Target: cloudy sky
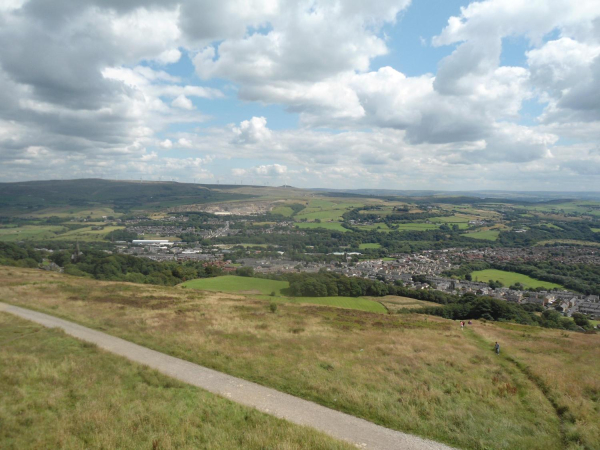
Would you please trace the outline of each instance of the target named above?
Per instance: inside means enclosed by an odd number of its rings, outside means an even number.
[[[600,2],[596,0],[490,0],[475,2],[452,0],[51,0],[0,0],[0,181],[98,177],[116,179],[170,180],[205,183],[286,184],[302,187],[436,189],[600,190]]]

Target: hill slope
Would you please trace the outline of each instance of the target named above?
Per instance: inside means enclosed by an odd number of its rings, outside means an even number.
[[[233,294],[200,292],[190,289],[95,281],[23,269],[0,267],[0,298],[6,302],[37,309],[72,320],[163,352],[323,404],[385,426],[465,448],[527,448],[531,449],[598,448],[600,443],[600,415],[597,406],[600,381],[595,375],[600,369],[600,336],[564,332],[508,324],[476,323],[462,332],[455,322],[415,314],[386,315],[336,308],[281,303],[275,313],[269,311],[268,302]],[[499,339],[503,348],[500,356],[493,354],[493,343]],[[551,343],[551,362],[543,356]]]

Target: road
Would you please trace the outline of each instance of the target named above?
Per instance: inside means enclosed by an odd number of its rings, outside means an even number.
[[[47,327],[57,327],[62,329],[68,334],[84,341],[96,344],[100,348],[151,368],[171,377],[198,387],[236,402],[297,424],[311,427],[338,439],[354,443],[360,448],[378,450],[438,450],[451,448],[442,444],[404,433],[388,429],[359,418],[250,382],[180,359],[147,348],[113,336],[71,322],[38,312],[0,302],[0,310],[40,324]]]

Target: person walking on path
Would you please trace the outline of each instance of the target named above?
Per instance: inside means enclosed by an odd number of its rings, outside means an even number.
[[[498,342],[496,342],[495,345],[495,351],[498,356],[500,352],[500,346]]]

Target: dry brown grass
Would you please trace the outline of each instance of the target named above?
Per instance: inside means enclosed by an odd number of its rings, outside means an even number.
[[[175,356],[179,357],[353,414],[394,429],[410,432],[465,448],[532,449],[564,449],[559,418],[545,395],[528,375],[503,357],[498,358],[469,329],[462,332],[455,322],[417,314],[385,315],[336,308],[280,303],[276,313],[270,313],[267,302],[230,294],[201,292],[177,288],[94,281],[31,270],[0,267],[0,299],[60,316]],[[574,343],[598,338],[571,333],[569,340]],[[561,374],[573,370],[585,372],[585,361],[579,360],[577,368],[561,367]],[[597,433],[598,423],[588,423],[585,435]],[[490,325],[478,328],[489,333],[506,329]]]

